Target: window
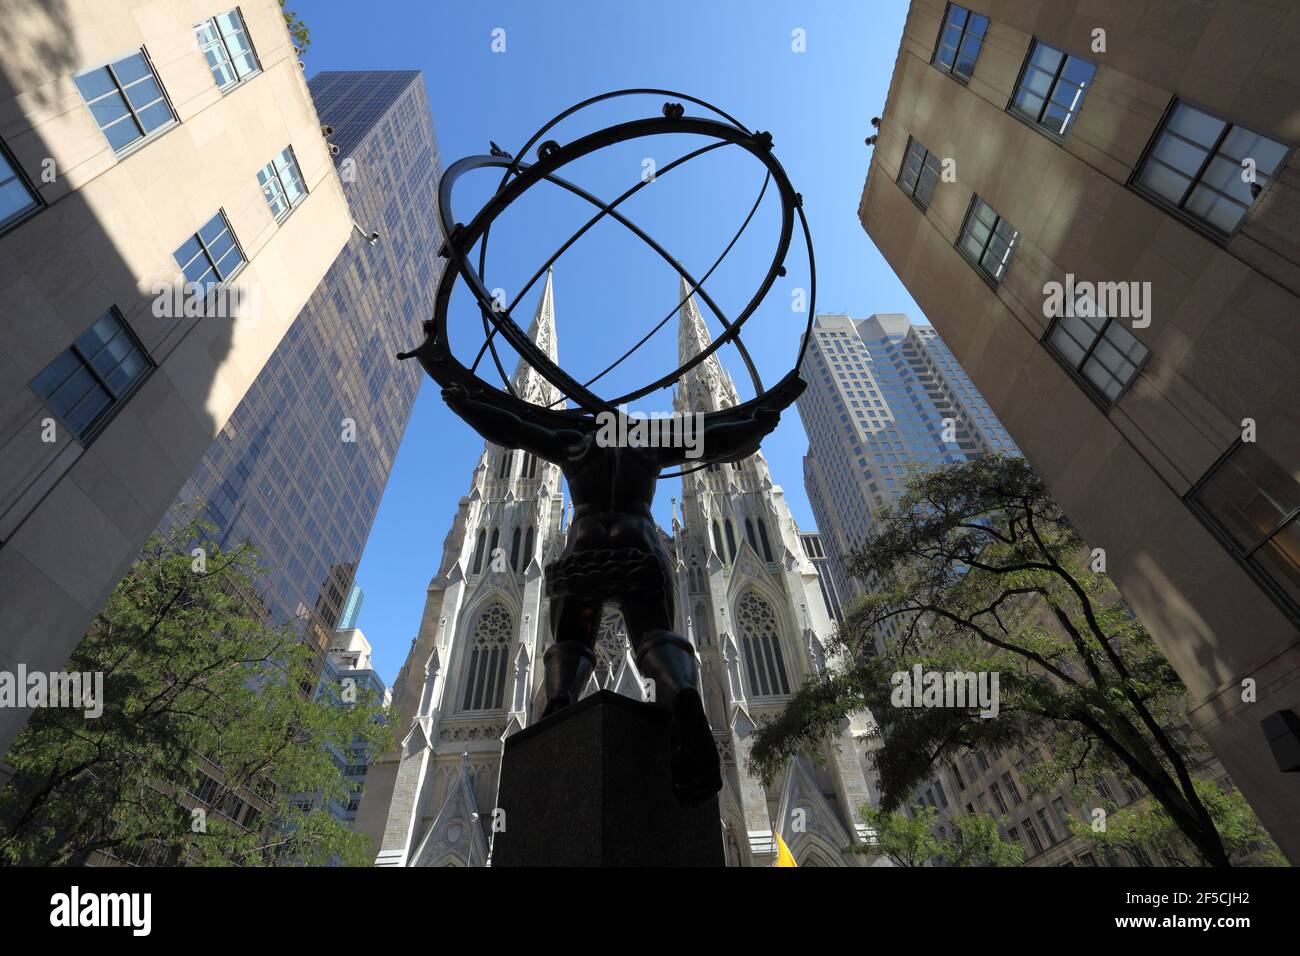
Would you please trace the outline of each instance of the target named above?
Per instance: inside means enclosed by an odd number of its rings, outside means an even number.
[[[768,562],[774,561],[765,522],[761,517],[757,521],[758,530],[763,552],[764,560]]]
[[[264,196],[277,222],[282,222],[307,194],[302,175],[291,147],[287,147],[258,172],[258,181]]]
[[[475,622],[465,686],[462,709],[468,711],[501,709],[504,705],[505,678],[513,628],[512,617],[503,605],[494,603],[483,610]]]
[[[135,142],[173,124],[175,117],[143,49],[108,65],[90,70],[76,77],[75,81],[94,118],[115,152],[121,152]]]
[[[924,210],[928,207],[941,172],[939,159],[914,138],[910,137],[902,166],[899,173],[898,182],[918,206]]]
[[[1069,834],[1071,817],[1062,798],[1057,797],[1052,799],[1052,805],[1055,810],[1062,825],[1065,829],[1066,833]]]
[[[997,806],[1000,813],[1007,813],[1007,806],[1003,797],[998,783],[995,782],[990,784],[990,792]]]
[[[246,78],[257,73],[260,68],[240,12],[236,8],[226,13],[220,14],[196,25],[195,30],[204,55],[218,87],[225,90]]]
[[[40,206],[40,201],[5,148],[0,144],[0,231],[18,222]]]
[[[1289,147],[1248,129],[1220,119],[1185,102],[1176,100],[1150,145],[1131,183],[1138,191],[1176,213],[1203,226],[1220,238],[1226,238],[1238,228],[1255,198],[1283,166]],[[1243,181],[1243,161],[1254,160],[1255,184]]]
[[[479,529],[477,536],[472,566],[472,573],[477,574],[481,572],[483,564],[484,553],[486,544],[486,531],[483,529]]]
[[[522,529],[517,525],[513,532],[511,550],[511,568],[517,572],[522,570],[519,563],[520,561],[522,541]]]
[[[790,694],[790,686],[784,663],[776,620],[771,606],[752,591],[748,591],[740,601],[736,613],[736,620],[741,637],[751,693],[755,696],[769,696]]]
[[[87,444],[102,428],[153,368],[153,363],[115,310],[110,308],[92,327],[77,338],[71,346],[52,361],[32,382],[33,389],[83,444]]]
[[[1265,454],[1255,442],[1240,444],[1215,466],[1193,491],[1189,500],[1194,509],[1213,529],[1233,554],[1244,563],[1293,617],[1300,616],[1300,501],[1300,486],[1294,477],[1294,461],[1284,467]]]
[[[1087,88],[1091,82],[1096,68],[1093,64],[1055,49],[1034,39],[1008,110],[1033,123],[1056,139],[1064,139],[1069,127],[1082,105]]]
[[[174,255],[187,282],[197,283],[211,288],[231,277],[245,261],[223,212],[220,210],[178,249]]]
[[[1043,847],[1040,838],[1034,826],[1032,819],[1026,817],[1022,822],[1025,833],[1030,842],[1034,853],[1042,853]]]
[[[957,243],[958,249],[994,283],[1000,282],[1013,253],[1019,234],[1018,230],[1011,226],[982,199],[975,195],[966,217]]]
[[[1050,845],[1054,845],[1057,841],[1054,830],[1047,814],[1046,809],[1037,809],[1036,815],[1047,839]]]
[[[1126,328],[1118,321],[1102,314],[1100,309],[1090,297],[1080,294],[1066,314],[1055,319],[1044,341],[1068,368],[1088,386],[1089,390],[1106,406],[1113,404],[1131,383],[1149,356],[1149,350]]]
[[[1011,797],[1013,805],[1019,805],[1022,800],[1018,787],[1010,772],[1008,771],[1002,774],[1002,780],[1006,787]]]
[[[932,62],[940,69],[951,74],[954,78],[964,81],[971,77],[988,24],[988,18],[953,4],[949,4],[940,33]]]

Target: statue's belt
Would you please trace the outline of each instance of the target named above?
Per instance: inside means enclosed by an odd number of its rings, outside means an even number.
[[[653,519],[653,515],[650,505],[642,503],[630,503],[615,509],[594,504],[581,504],[574,507],[572,516],[573,520],[594,516],[610,515],[616,518],[630,516],[639,518],[644,517]]]
[[[576,552],[556,560],[545,568],[547,598],[573,596],[589,599],[631,596],[637,594],[663,594],[667,584],[664,568],[654,554],[632,548]]]

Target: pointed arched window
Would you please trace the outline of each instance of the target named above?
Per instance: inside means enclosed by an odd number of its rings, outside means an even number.
[[[714,551],[721,557],[725,557],[725,552],[723,548],[720,530],[718,522],[715,519],[712,523],[712,535]]]
[[[478,614],[471,635],[462,709],[467,711],[498,710],[503,707],[508,658],[513,634],[513,621],[509,611],[501,603],[492,603]]]
[[[521,570],[519,564],[521,552],[522,534],[522,529],[517,526],[513,532],[511,550],[511,567],[517,571]]]
[[[773,557],[765,522],[761,517],[757,521],[759,536],[761,540],[763,557],[765,561],[771,562]]]
[[[477,574],[482,571],[484,554],[486,543],[486,533],[485,529],[480,529],[477,535],[476,544],[472,566],[472,573]]]
[[[753,591],[747,591],[737,606],[736,621],[741,640],[751,695],[760,697],[790,694],[790,687],[781,649],[780,635],[775,615],[770,604]]]
[[[513,463],[514,450],[510,449],[504,449],[501,457],[498,478],[503,479],[510,475]]]
[[[534,553],[535,533],[535,527],[530,525],[527,532],[523,555],[523,561],[526,568]],[[525,568],[520,568],[521,572]]]
[[[756,537],[753,524],[750,518],[746,516],[745,521],[745,527],[746,537],[755,554],[759,554],[759,548]]]
[[[488,550],[488,558],[489,570],[496,570],[495,564],[496,556],[498,550],[500,535],[500,531],[499,527],[494,527],[491,532],[490,542]]]
[[[736,541],[734,532],[733,523],[730,519],[724,520],[724,528],[728,547],[729,561],[734,562],[736,555]]]

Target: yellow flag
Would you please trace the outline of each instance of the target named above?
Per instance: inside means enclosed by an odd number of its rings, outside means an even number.
[[[787,845],[778,833],[774,831],[774,834],[778,849],[778,855],[775,864],[776,867],[797,867],[797,864]]]

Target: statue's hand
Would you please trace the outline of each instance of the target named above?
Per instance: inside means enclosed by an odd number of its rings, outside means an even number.
[[[468,393],[464,386],[459,384],[454,384],[443,388],[441,394],[444,401],[448,406],[454,410],[458,409],[464,406],[469,400]]]

